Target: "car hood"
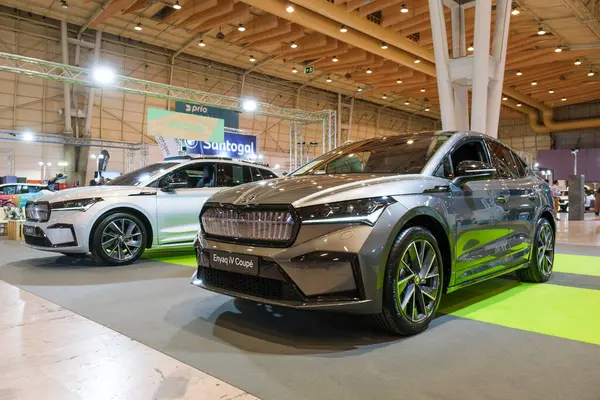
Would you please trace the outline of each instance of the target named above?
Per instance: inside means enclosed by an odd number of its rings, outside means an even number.
[[[109,186],[92,186],[68,189],[52,192],[35,200],[38,201],[45,201],[54,202],[77,199],[92,198],[103,198],[129,196],[130,195],[137,194],[143,191],[154,190],[141,187],[129,186]]]
[[[219,192],[211,197],[209,201],[214,202],[240,205],[253,204],[290,204],[296,207],[301,207],[332,202],[373,197],[399,195],[413,193],[421,193],[425,190],[440,184],[441,179],[420,175],[400,175],[364,174],[341,174],[337,175],[319,175],[283,178],[246,184]]]

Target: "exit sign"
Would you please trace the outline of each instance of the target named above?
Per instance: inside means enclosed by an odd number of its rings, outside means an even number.
[[[304,69],[304,73],[306,74],[310,74],[314,72],[314,66],[310,65],[311,66],[306,66]]]

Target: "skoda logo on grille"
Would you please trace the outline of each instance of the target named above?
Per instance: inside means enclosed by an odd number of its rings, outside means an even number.
[[[248,204],[253,201],[256,197],[255,195],[248,195],[250,196],[243,197],[239,199],[238,203],[243,204]]]

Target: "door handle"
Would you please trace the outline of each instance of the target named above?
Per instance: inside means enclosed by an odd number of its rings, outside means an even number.
[[[498,203],[505,204],[507,202],[508,198],[504,196],[498,196],[496,199]]]

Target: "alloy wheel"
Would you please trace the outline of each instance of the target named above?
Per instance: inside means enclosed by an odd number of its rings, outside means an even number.
[[[416,239],[410,243],[400,258],[400,267],[399,267],[396,281],[397,289],[396,294],[398,307],[406,318],[415,323],[421,322],[429,318],[435,309],[437,299],[440,295],[440,278],[439,274],[440,262],[438,259],[436,250],[428,240],[422,239]]]
[[[116,260],[122,261],[126,261],[136,256],[141,249],[142,241],[142,232],[139,226],[133,220],[126,218],[119,218],[110,222],[103,230],[101,238],[103,252],[108,256]]]
[[[537,264],[540,271],[544,276],[549,276],[552,272],[554,257],[554,239],[551,228],[547,223],[541,226],[540,231],[538,235],[538,241],[537,245],[538,250],[537,257]]]

